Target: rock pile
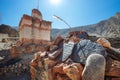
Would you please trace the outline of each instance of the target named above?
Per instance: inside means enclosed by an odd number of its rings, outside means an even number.
[[[73,44],[67,42],[69,41],[73,42],[74,40],[74,44],[77,44],[81,39],[82,41],[82,38],[78,38],[85,32],[74,32],[69,35],[69,36],[64,39],[60,36],[57,37],[55,41],[53,41],[49,47],[50,48],[46,51],[45,49],[45,51],[41,51],[34,54],[34,58],[33,59],[30,63],[30,70],[31,76],[31,80],[36,80],[34,79],[41,80],[81,80],[81,77],[84,66],[83,64],[77,63],[72,60],[71,59],[72,56],[70,55],[72,51],[72,48],[71,48]],[[117,65],[117,69],[115,66],[110,66],[114,63],[114,61],[112,58],[111,61],[108,61],[113,63],[108,63],[108,65],[110,65],[108,69],[107,67],[106,74],[107,76],[111,76],[111,72],[112,72],[111,70],[115,69],[114,70],[114,75],[115,77],[119,77],[120,73],[118,71],[120,71],[120,69]],[[83,37],[83,38],[88,39],[89,37],[89,36],[85,34]],[[62,53],[64,52],[62,51],[66,50],[67,48],[67,55]],[[118,79],[111,79],[114,80],[119,80],[120,78],[116,78]],[[62,45],[64,44],[62,43],[67,43],[69,44]],[[66,45],[70,47],[65,48],[65,47]],[[106,44],[104,45],[102,46],[106,46]],[[109,46],[107,45],[108,48],[110,45]],[[63,50],[64,47],[65,49]],[[65,57],[60,57],[63,56]],[[112,67],[112,69],[110,68]],[[116,72],[117,71],[117,74]]]
[[[49,48],[49,51],[39,52],[34,55],[34,59],[32,60],[30,64],[30,68],[31,76],[32,80],[36,79],[41,80],[80,80],[81,78],[80,74],[82,74],[83,66],[81,64],[77,63],[75,63],[71,60],[70,59],[66,60],[67,56],[67,54],[62,61],[61,61],[60,57],[61,59],[60,55],[61,55],[63,51],[62,48],[63,48],[63,44],[64,42],[68,42],[70,40],[72,41],[74,38],[75,43],[79,42],[79,39],[75,37],[74,37],[70,39],[68,38],[74,34],[77,34],[77,36],[81,36],[78,34],[81,34],[81,32],[76,32],[74,33],[70,33],[69,37],[68,37],[65,39],[64,39],[60,36],[58,36],[54,42],[53,41]],[[71,42],[70,44],[65,44],[70,46],[69,48],[70,50],[72,46]],[[87,38],[88,38],[88,36],[84,37]],[[69,52],[70,53],[72,50]],[[70,76],[73,75],[75,76]]]

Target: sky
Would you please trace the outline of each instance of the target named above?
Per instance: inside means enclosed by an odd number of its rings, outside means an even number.
[[[14,27],[18,26],[22,16],[25,14],[31,15],[31,10],[35,8],[38,8],[42,14],[44,20],[51,21],[52,23],[52,28],[57,28],[61,29],[68,28],[68,26],[62,21],[58,20],[54,18],[53,19],[53,15],[55,15],[61,18],[65,21],[72,27],[74,27],[88,25],[97,23],[102,20],[105,20],[113,16],[118,12],[120,12],[120,0],[39,0],[39,9],[38,6],[38,0],[0,0],[0,24],[6,24]]]

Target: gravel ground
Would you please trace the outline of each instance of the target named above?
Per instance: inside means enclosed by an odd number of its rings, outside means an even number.
[[[11,42],[7,43],[1,43],[0,41],[0,52],[2,50],[6,50],[10,49],[10,48],[12,44]]]
[[[7,76],[0,76],[0,80],[30,80],[30,74],[28,73],[24,73],[19,76],[15,76],[11,75]]]
[[[22,60],[18,61],[18,59],[15,59],[14,61],[11,59],[10,52],[9,50],[0,50],[0,56],[3,57],[4,56],[5,57],[3,61],[2,59],[0,62],[0,65],[1,67],[6,66],[11,66],[17,63],[22,63],[27,65],[28,66],[29,66],[29,63],[33,58],[34,53],[26,54],[22,54],[20,58]],[[29,71],[30,71],[28,67],[27,71],[28,72],[23,73],[25,72],[23,72],[18,76],[15,74],[11,72],[12,73],[8,72],[10,73],[6,72],[6,74],[4,74],[0,75],[0,80],[30,80],[30,75]],[[8,63],[9,61],[9,65]],[[0,72],[1,74],[1,70]]]

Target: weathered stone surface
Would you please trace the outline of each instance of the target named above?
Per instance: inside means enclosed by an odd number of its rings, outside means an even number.
[[[56,59],[61,53],[62,55],[62,49],[59,49],[53,52],[54,53],[49,53],[48,56],[50,59]]]
[[[89,58],[87,58],[85,66],[82,73],[82,80],[104,80],[105,71],[106,61],[104,57],[105,56],[103,56],[99,54],[91,54],[91,55],[87,57]]]
[[[64,65],[63,68],[63,70],[68,77],[72,80],[81,80],[82,76],[80,75],[82,75],[83,67],[81,64],[77,63],[73,63],[69,65]]]
[[[59,36],[54,40],[53,44],[55,45],[59,45],[59,43],[64,39],[60,36]]]
[[[71,36],[73,36],[74,35],[81,39],[89,39],[89,34],[88,36],[87,32],[83,31],[73,31],[68,34]]]
[[[106,49],[105,51],[104,47],[96,43],[89,40],[82,40],[77,44],[75,45],[73,51],[72,55],[72,59],[75,63],[76,62],[80,63],[85,64],[87,57],[92,54],[99,54],[104,56],[105,58],[107,56]]]
[[[110,42],[104,38],[99,38],[96,42],[107,48],[110,48],[111,46]]]
[[[21,53],[17,50],[16,46],[12,46],[10,50],[11,55],[14,59],[14,57],[18,57],[20,54]]]
[[[113,78],[110,80],[120,80],[120,78]]]
[[[106,70],[105,76],[106,75],[107,76],[120,77],[120,62],[116,60],[114,60],[110,58],[109,59],[108,63],[106,67],[107,67]]]
[[[64,43],[63,46],[63,52],[62,57],[62,61],[65,61],[72,53],[72,51],[74,47],[74,42],[67,42],[69,43]]]
[[[36,79],[41,80],[49,80],[49,75],[48,74],[50,70],[49,69],[49,65],[48,67],[49,62],[48,58],[41,59],[43,58],[41,57],[45,57],[40,55],[42,54],[40,51],[38,54],[37,52],[34,56],[34,59],[32,60],[30,64],[30,68],[31,76],[32,80]]]

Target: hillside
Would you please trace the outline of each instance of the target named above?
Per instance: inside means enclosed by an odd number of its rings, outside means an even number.
[[[66,36],[64,35],[68,34],[69,31],[81,30],[85,31],[89,33],[89,35],[92,35],[100,37],[100,36],[104,37],[113,38],[120,38],[120,34],[119,36],[120,32],[120,12],[118,13],[116,13],[116,15],[106,20],[101,21],[98,23],[90,25],[84,26],[80,26],[69,29],[53,29],[51,33],[52,35],[52,37],[56,37],[57,35],[61,35]]]
[[[3,24],[1,25],[0,26],[0,33],[5,33],[9,35],[9,37],[17,37],[18,35],[18,31],[10,26],[8,25]]]

